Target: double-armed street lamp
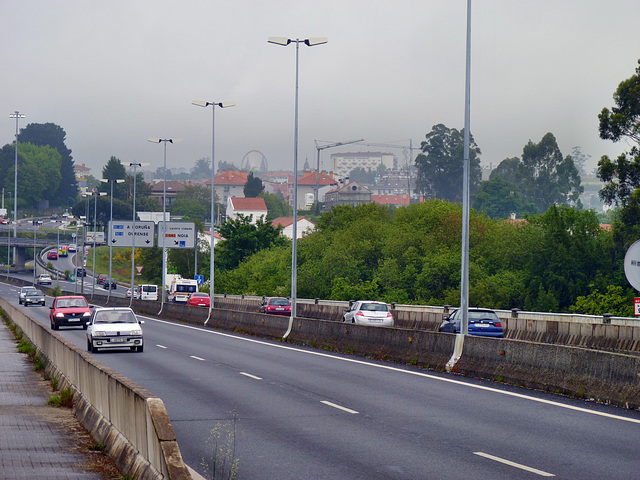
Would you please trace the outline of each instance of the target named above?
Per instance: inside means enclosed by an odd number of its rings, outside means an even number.
[[[126,179],[100,179],[101,182],[106,183],[110,183],[110,212],[109,233],[109,237],[107,241],[109,242],[109,276],[108,280],[109,284],[107,300],[107,304],[109,302],[112,285],[112,237],[111,239],[112,232],[113,210],[113,187],[114,183],[124,183]]]
[[[19,130],[18,123],[20,118],[25,118],[25,115],[20,113],[19,111],[15,111],[15,113],[8,116],[16,119],[15,147],[14,177],[14,235],[14,239],[17,238],[17,185],[18,173],[18,142]],[[15,250],[14,252],[14,262],[15,260]]]
[[[164,171],[163,173],[164,177],[163,182],[163,203],[162,234],[162,282],[161,303],[159,315],[162,311],[165,299],[167,258],[166,257],[166,181],[166,161],[167,143],[177,143],[182,141],[182,139],[176,138],[174,139],[170,138],[166,139],[156,138],[149,138],[148,141],[154,143],[164,143],[164,156],[163,167]]]
[[[211,239],[210,262],[210,297],[209,318],[214,305],[214,229],[215,207],[215,107],[226,108],[235,106],[235,103],[225,102],[213,102],[196,100],[191,103],[194,105],[202,107],[212,106],[212,143],[211,166],[211,176],[212,180],[211,187]],[[197,237],[196,235],[196,256],[197,254]]]
[[[96,244],[97,236],[96,231],[97,227],[96,223],[97,221],[97,198],[100,196],[105,196],[108,194],[105,192],[100,192],[94,187],[91,193],[83,194],[87,199],[87,213],[88,213],[89,202],[88,199],[90,196],[94,196],[94,207],[93,238],[92,244],[93,254],[93,266],[92,268],[94,280],[92,283],[92,292],[91,297],[93,298],[95,292],[95,288],[96,256]],[[83,272],[83,276],[82,291],[84,284],[84,274]],[[85,236],[85,245],[86,243],[86,234]],[[87,215],[87,223],[89,219]],[[86,271],[86,265],[85,267],[84,273]],[[83,253],[83,259],[84,257],[84,251]]]
[[[314,46],[327,43],[327,38],[322,37],[318,38],[296,39],[292,39],[284,37],[268,37],[268,43],[283,46],[287,46],[292,43],[296,44],[295,77],[295,104],[294,127],[294,185],[293,214],[293,227],[292,258],[291,291],[291,314],[288,329],[283,338],[287,338],[291,330],[296,313],[297,281],[297,202],[298,150],[298,95],[299,73],[299,47],[300,43],[310,46]]]

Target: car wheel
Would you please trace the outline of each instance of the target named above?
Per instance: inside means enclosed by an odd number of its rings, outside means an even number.
[[[82,326],[83,330],[87,330],[88,326],[86,324]]]
[[[87,340],[87,349],[89,353],[93,352],[92,343],[88,338]]]
[[[143,352],[144,346],[142,345],[140,346],[138,346],[137,349],[138,352]]]
[[[50,327],[53,331],[54,329],[54,323],[50,321]]]
[[[55,323],[55,320],[52,324],[53,331],[54,330],[59,330],[59,326]]]

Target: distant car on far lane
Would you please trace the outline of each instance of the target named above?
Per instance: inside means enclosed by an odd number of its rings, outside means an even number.
[[[352,303],[350,307],[346,309],[343,318],[343,322],[349,323],[353,323],[361,325],[375,326],[394,327],[395,321],[387,303],[376,301],[357,301]]]
[[[77,248],[77,245],[75,244],[69,244],[67,248],[68,250],[68,252],[76,252]]]
[[[504,330],[501,321],[495,312],[490,309],[476,308],[468,308],[468,331],[469,335],[492,337],[496,337],[500,338],[504,337]],[[439,328],[439,332],[457,333],[461,333],[462,310],[458,309],[450,315],[443,315],[443,321]]]
[[[288,298],[280,297],[265,297],[262,302],[259,308],[259,312],[267,314],[280,315],[291,316],[291,306],[290,302]]]
[[[52,279],[50,275],[48,274],[40,274],[37,279],[37,284],[42,285],[46,284],[51,285],[52,283]]]
[[[58,253],[55,251],[49,251],[47,254],[47,259],[50,260],[57,260],[58,258]]]
[[[208,293],[202,292],[194,292],[187,301],[187,305],[191,306],[210,307],[210,298]]]

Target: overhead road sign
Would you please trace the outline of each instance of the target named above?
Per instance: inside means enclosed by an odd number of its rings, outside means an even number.
[[[146,248],[154,247],[154,240],[155,226],[153,221],[138,221],[134,223],[133,221],[125,221],[115,220],[109,222],[109,245],[113,247],[133,247],[135,237],[135,247]]]
[[[191,249],[195,248],[196,229],[194,222],[161,222],[158,223],[158,247],[162,247],[163,243],[163,234],[165,238],[165,248],[182,249]]]

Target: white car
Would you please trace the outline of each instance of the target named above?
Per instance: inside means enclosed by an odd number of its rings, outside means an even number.
[[[70,252],[75,252],[77,251],[77,247],[76,244],[69,244],[67,249],[69,253]]]
[[[50,275],[48,274],[40,274],[37,279],[37,284],[42,285],[46,284],[51,285],[52,283],[52,279]]]
[[[37,289],[33,286],[24,286],[26,287],[21,287],[19,291],[19,304],[23,304],[26,294],[31,291],[36,291]]]
[[[350,308],[346,309],[343,318],[343,322],[352,323],[363,325],[375,326],[394,327],[394,319],[388,305],[384,302],[372,301],[357,301],[351,304]]]
[[[143,333],[141,325],[144,321],[139,321],[131,308],[125,307],[106,307],[94,309],[87,330],[87,348],[89,352],[96,352],[102,348],[108,349],[117,348],[128,348],[142,352],[144,344],[143,341]]]

